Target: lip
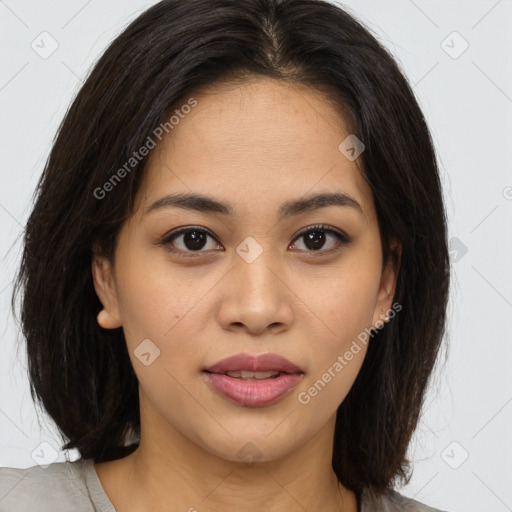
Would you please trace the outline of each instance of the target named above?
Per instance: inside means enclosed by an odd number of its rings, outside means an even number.
[[[266,353],[258,356],[247,354],[239,354],[226,358],[207,368],[203,372],[207,381],[217,393],[234,403],[248,407],[263,407],[275,403],[290,393],[303,378],[304,373],[301,368],[279,355]],[[245,371],[261,372],[273,370],[282,373],[277,377],[259,380],[245,380],[228,376],[224,373],[230,371]]]
[[[230,377],[224,374],[209,373],[205,372],[206,378],[216,392],[233,402],[246,407],[264,407],[275,403],[291,392],[295,387],[303,378],[303,374],[295,373],[284,373],[278,377],[265,379],[259,381],[253,380],[246,380]]]
[[[285,358],[276,354],[268,353],[257,355],[253,355],[245,353],[240,353],[221,360],[209,367],[205,368],[206,372],[218,374],[223,374],[229,371],[247,371],[262,372],[272,370],[290,374],[303,373],[302,369]]]

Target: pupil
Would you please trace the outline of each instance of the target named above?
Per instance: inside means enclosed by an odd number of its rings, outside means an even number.
[[[314,231],[305,235],[307,239],[306,244],[309,248],[314,249],[320,249],[323,245],[325,241],[325,234],[321,231]]]
[[[204,246],[206,238],[206,234],[198,231],[191,231],[184,234],[184,242],[187,248],[192,250],[196,249],[200,249]]]

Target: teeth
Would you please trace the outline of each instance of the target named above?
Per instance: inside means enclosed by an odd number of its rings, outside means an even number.
[[[279,371],[254,372],[254,371],[229,371],[225,374],[234,378],[240,378],[246,380],[261,380],[273,377],[279,375]]]

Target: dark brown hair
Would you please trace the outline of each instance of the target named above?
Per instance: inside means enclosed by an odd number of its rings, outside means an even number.
[[[355,17],[336,5],[320,0],[163,0],[139,16],[111,44],[99,59],[65,115],[35,193],[35,203],[24,232],[24,251],[13,294],[13,308],[21,289],[21,330],[26,339],[31,395],[53,418],[68,448],[78,448],[81,457],[99,462],[119,458],[133,451],[138,444],[126,445],[129,431],[140,436],[138,383],[129,358],[122,328],[104,331],[95,319],[102,306],[93,287],[91,268],[93,245],[105,256],[113,257],[118,232],[130,213],[145,169],[146,157],[100,200],[95,192],[121,168],[181,101],[205,85],[250,77],[268,77],[315,88],[343,110],[351,130],[366,146],[359,159],[360,171],[373,191],[384,255],[398,265],[397,254],[389,247],[392,239],[400,241],[402,249],[395,299],[403,311],[376,333],[369,344],[367,356],[351,390],[338,409],[332,463],[339,480],[349,489],[382,492],[398,478],[407,479],[406,451],[421,411],[425,392],[444,335],[449,283],[449,263],[444,205],[434,147],[424,116],[404,75],[389,52]]]

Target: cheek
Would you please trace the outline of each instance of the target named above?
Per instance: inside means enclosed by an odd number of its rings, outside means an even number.
[[[343,349],[344,345],[366,328],[371,325],[380,283],[380,268],[372,261],[361,261],[352,265],[347,264],[337,272],[333,272],[330,277],[323,280],[323,286],[317,288],[316,292],[309,297],[308,304],[313,312],[322,322],[323,328],[330,333],[326,346],[335,349]]]
[[[323,311],[321,332],[312,332],[315,349],[309,351],[312,357],[307,378],[297,395],[298,402],[304,409],[304,414],[318,421],[326,421],[333,414],[349,392],[361,368],[371,339],[368,335],[372,319],[374,291],[370,286],[365,287],[360,280],[358,286],[350,291],[345,287],[333,286],[330,290],[330,294],[324,297],[325,307],[317,310]]]
[[[162,253],[153,258],[143,253],[136,255],[131,252],[130,257],[119,258],[116,270],[116,283],[122,326],[133,367],[142,386],[147,388],[158,394],[163,382],[168,383],[163,389],[171,390],[178,386],[172,377],[181,383],[198,371],[198,354],[200,354],[201,333],[204,323],[206,301],[204,297],[216,281],[210,276],[197,276],[198,272],[174,271]]]
[[[311,374],[308,380],[305,401],[309,399],[328,405],[341,403],[355,380],[365,357],[368,343],[372,340],[369,336],[375,304],[380,282],[380,268],[375,260],[360,258],[358,262],[340,268],[335,277],[324,281],[325,286],[309,298],[307,303],[311,310],[311,325],[318,326],[318,331],[312,332],[312,339],[316,339],[315,345],[318,349],[311,352],[314,359],[311,363]]]
[[[152,248],[145,250],[137,250],[132,247],[129,252],[120,250],[119,253],[123,255],[116,263],[116,287],[120,313],[127,340],[132,344],[138,340],[152,337],[159,338],[171,330],[176,323],[183,317],[190,308],[190,303],[193,299],[190,293],[192,283],[181,274],[170,272],[171,268],[160,249]]]

